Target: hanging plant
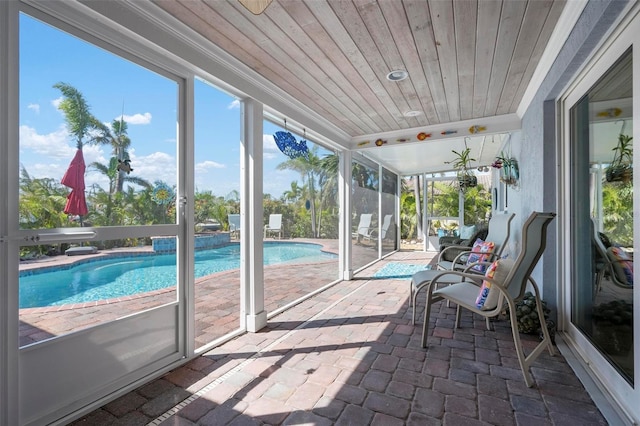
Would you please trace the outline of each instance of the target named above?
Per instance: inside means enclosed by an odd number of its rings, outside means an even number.
[[[465,149],[459,152],[454,150],[451,151],[458,157],[453,160],[445,163],[450,164],[457,170],[457,174],[459,189],[463,191],[468,188],[477,186],[477,178],[471,168],[471,162],[476,160],[471,157],[471,150],[469,147],[465,147]]]
[[[608,182],[620,182],[627,183],[631,182],[633,174],[632,164],[633,154],[632,136],[626,135],[621,133],[618,137],[618,141],[616,145],[612,150],[614,151],[614,157],[611,163],[605,170],[605,177]]]
[[[491,166],[492,167],[500,170],[500,180],[507,185],[512,186],[517,186],[519,179],[519,169],[518,162],[516,159],[501,152],[500,156],[497,156]]]

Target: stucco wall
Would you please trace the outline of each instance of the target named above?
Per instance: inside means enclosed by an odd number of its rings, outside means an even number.
[[[616,19],[627,5],[627,1],[591,1],[587,3],[578,21],[522,119],[522,131],[519,135],[519,143],[512,143],[512,153],[520,161],[520,190],[509,194],[509,210],[517,214],[513,223],[516,239],[519,240],[522,225],[532,211],[551,211],[559,213],[560,206],[557,199],[557,162],[556,101],[583,66],[598,44],[610,29]],[[550,224],[545,254],[533,274],[534,279],[542,285],[543,297],[556,314],[558,296],[557,279],[557,233],[558,219]]]

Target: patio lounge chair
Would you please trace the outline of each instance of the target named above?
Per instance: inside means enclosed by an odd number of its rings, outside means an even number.
[[[270,214],[269,218],[269,222],[264,228],[264,238],[268,238],[267,237],[269,233],[277,233],[279,239],[282,238],[282,214]]]
[[[447,300],[457,305],[455,328],[459,327],[461,308],[467,309],[486,318],[489,328],[489,318],[498,316],[508,305],[512,333],[518,360],[527,386],[531,387],[534,383],[529,368],[541,352],[546,348],[550,354],[554,354],[551,338],[547,328],[538,287],[531,275],[546,246],[546,232],[548,225],[557,214],[551,213],[533,212],[523,226],[522,235],[522,249],[516,259],[498,259],[492,263],[485,276],[455,271],[444,271],[435,276],[427,286],[427,293],[422,336],[422,347],[426,347],[430,312],[432,304],[441,300]],[[533,287],[543,340],[525,357],[518,330],[515,304],[525,296],[528,283]],[[442,280],[446,281],[448,285],[437,290],[437,284]],[[451,278],[456,281],[452,285]]]
[[[594,264],[595,268],[594,288],[593,299],[601,289],[603,277],[607,276],[612,284],[621,289],[633,291],[633,260],[622,248],[613,246],[606,247],[595,227],[593,225],[592,241],[595,252]]]
[[[391,225],[393,217],[393,215],[389,214],[390,215],[385,215],[383,221],[380,234],[381,240],[385,240],[387,238],[387,234]]]
[[[241,226],[240,225],[240,214],[229,214],[228,217],[230,236],[232,237],[239,238],[240,230]]]
[[[443,270],[451,270],[464,271],[470,273],[483,274],[487,266],[473,265],[477,260],[468,256],[473,252],[473,248],[458,246],[450,246],[440,253],[437,263],[437,270],[427,270],[418,272],[412,276],[410,283],[410,305],[413,310],[412,315],[412,324],[415,324],[415,303],[419,291],[431,282],[431,280]],[[480,260],[486,263],[492,261],[501,257],[510,235],[510,224],[516,214],[513,213],[499,213],[493,215],[489,223],[489,232],[485,240],[493,243],[493,251],[489,253],[477,253]],[[448,250],[457,250],[458,253],[453,261],[449,261],[443,260],[443,253]],[[444,284],[444,279],[439,283]]]
[[[510,225],[515,215],[514,213],[495,213],[489,221],[488,233],[483,241],[492,242],[494,246],[491,256],[486,260],[494,260],[500,257],[506,245],[510,235]],[[468,255],[472,252],[472,247],[460,246],[453,245],[445,248],[440,252],[437,262],[438,269],[445,270],[461,270],[465,269]],[[473,245],[474,241],[470,243]]]
[[[371,236],[372,228],[371,229],[372,214],[368,213],[364,213],[360,215],[360,220],[356,231],[352,233],[352,238],[356,238],[357,244],[362,239],[366,239],[370,240]]]

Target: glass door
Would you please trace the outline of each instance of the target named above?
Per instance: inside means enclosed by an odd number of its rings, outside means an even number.
[[[591,64],[569,93],[565,101],[566,143],[562,150],[565,199],[564,205],[564,267],[561,272],[565,277],[565,327],[570,341],[601,385],[627,412],[631,418],[640,418],[640,412],[636,402],[640,394],[637,389],[638,341],[638,293],[634,288],[634,255],[638,223],[633,211],[638,202],[635,193],[634,160],[638,137],[634,119],[637,115],[638,84],[637,38],[638,18],[628,24]]]
[[[241,170],[240,146],[241,132],[241,104],[238,99],[226,93],[205,79],[196,79],[194,85],[194,227],[195,231],[193,280],[195,303],[194,312],[195,318],[194,337],[196,350],[201,353],[228,334],[241,330],[241,287],[240,280],[241,250],[240,202],[242,189],[240,184]]]
[[[182,134],[178,133],[184,88],[183,80],[144,61],[131,62],[131,56],[113,47],[95,45],[95,40],[67,26],[71,34],[46,22],[55,22],[37,11],[26,8],[19,18],[19,143],[18,158],[8,160],[21,165],[12,185],[19,201],[12,215],[11,246],[18,258],[20,418],[26,423],[54,422],[75,410],[174,362],[185,356],[184,329],[185,302],[184,255],[188,248],[184,210],[184,171],[178,166],[185,151]]]
[[[571,320],[629,384],[634,384],[633,310],[634,306],[633,263],[634,242],[633,223],[633,158],[632,51],[628,50],[605,74],[571,110],[572,143],[576,166],[573,172],[573,208],[576,214],[572,230],[574,242],[574,271],[576,279],[572,283]],[[588,199],[589,203],[581,202]]]

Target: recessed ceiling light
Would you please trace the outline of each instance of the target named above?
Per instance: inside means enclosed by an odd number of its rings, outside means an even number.
[[[404,70],[395,70],[391,72],[387,75],[387,79],[394,82],[401,81],[407,78],[408,76],[408,72]]]
[[[414,117],[418,116],[422,114],[422,111],[412,110],[410,111],[408,111],[403,114],[406,117]]]

